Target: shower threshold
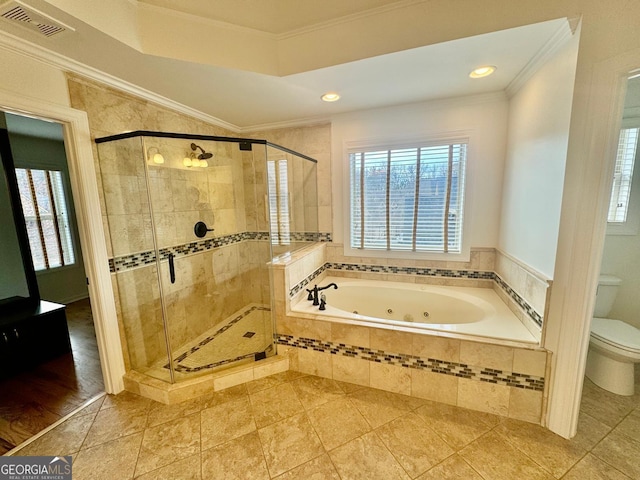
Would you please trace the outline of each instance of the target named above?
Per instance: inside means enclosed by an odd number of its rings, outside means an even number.
[[[200,375],[217,371],[231,367],[253,362],[264,358],[274,352],[271,330],[267,328],[271,323],[269,306],[258,304],[248,304],[211,328],[196,338],[183,345],[174,351],[173,359],[174,365],[174,377],[177,382]],[[166,378],[169,365],[166,361],[157,363],[144,373],[155,378]]]

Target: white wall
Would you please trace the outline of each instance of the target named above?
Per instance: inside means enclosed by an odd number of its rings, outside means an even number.
[[[602,260],[602,273],[612,274],[621,278],[622,282],[614,306],[608,317],[621,320],[640,328],[640,290],[640,235],[629,235],[619,236],[607,235]]]
[[[60,69],[49,66],[28,56],[15,53],[0,47],[0,88],[31,98],[41,99],[49,103],[65,106],[70,106],[67,84],[64,72]],[[0,105],[0,110],[4,106]]]
[[[332,193],[334,242],[344,243],[344,217],[347,213],[348,199],[344,199],[343,182],[348,180],[346,144],[353,142],[369,142],[376,143],[406,139],[416,139],[459,134],[469,135],[465,216],[469,221],[468,228],[463,234],[469,238],[471,247],[492,247],[497,245],[507,125],[508,104],[505,94],[491,94],[457,98],[340,115],[332,118]]]
[[[498,248],[550,278],[553,278],[556,256],[565,168],[578,47],[578,35],[574,35],[561,49],[530,78],[510,100],[508,124],[509,128],[503,190],[501,222]]]
[[[628,234],[610,234],[616,230],[608,227],[603,253],[601,268],[601,273],[616,275],[622,279],[622,283],[618,291],[617,297],[609,317],[621,320],[640,328],[640,273],[640,230],[638,230],[638,223],[640,219],[640,149],[636,154],[627,219],[632,227],[621,229]],[[635,127],[640,126],[640,117],[636,116],[640,106],[640,81],[634,80],[635,84],[634,89],[627,90],[627,106],[623,120],[623,127]]]

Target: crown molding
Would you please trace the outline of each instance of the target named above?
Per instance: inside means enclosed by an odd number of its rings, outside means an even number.
[[[510,98],[514,96],[531,78],[546,62],[550,60],[573,35],[572,27],[569,20],[559,28],[546,43],[529,61],[523,68],[514,78],[505,89],[506,94]]]
[[[26,56],[43,64],[81,75],[109,86],[120,90],[174,111],[216,126],[224,128],[234,133],[240,133],[240,127],[182,104],[92,67],[88,66],[77,61],[2,31],[0,31],[0,48],[17,54]]]
[[[286,121],[262,124],[253,125],[245,127],[240,127],[239,132],[237,133],[245,134],[273,130],[291,128],[307,127],[330,123],[332,118],[328,116],[321,116],[319,117],[311,117]]]

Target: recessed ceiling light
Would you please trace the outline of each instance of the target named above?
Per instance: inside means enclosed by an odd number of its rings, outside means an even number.
[[[497,67],[489,65],[485,65],[487,66],[483,66],[476,68],[468,75],[472,78],[480,78],[488,76],[495,72],[495,71]]]
[[[321,96],[321,99],[326,102],[334,102],[340,99],[340,95],[334,92],[328,92]]]

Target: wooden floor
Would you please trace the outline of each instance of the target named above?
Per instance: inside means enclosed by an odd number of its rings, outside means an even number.
[[[67,318],[72,348],[72,353],[64,355],[13,377],[0,381],[0,455],[6,452],[71,412],[104,390],[93,321],[89,299],[85,299],[67,305]]]

